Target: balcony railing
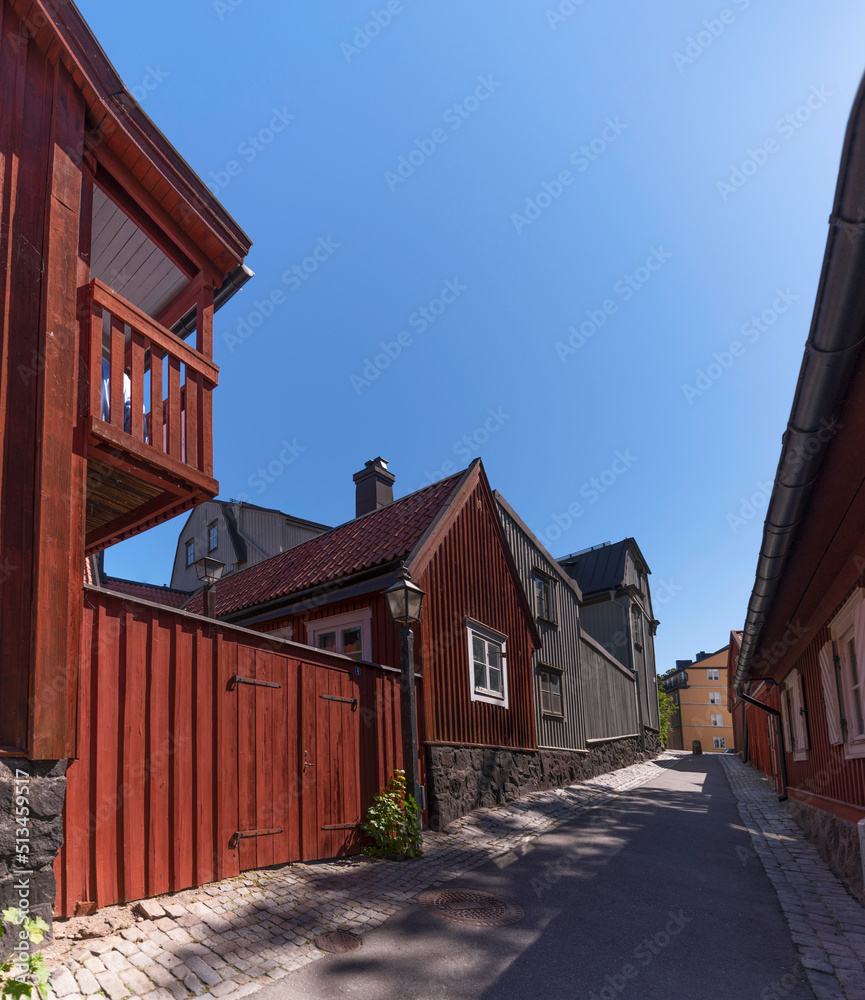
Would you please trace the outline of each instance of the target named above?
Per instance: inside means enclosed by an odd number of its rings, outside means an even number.
[[[213,480],[212,437],[212,392],[218,381],[218,369],[209,357],[189,345],[99,281],[94,279],[86,289],[85,318],[89,324],[87,409],[88,469],[87,551],[92,551],[180,512],[217,493],[218,484]]]

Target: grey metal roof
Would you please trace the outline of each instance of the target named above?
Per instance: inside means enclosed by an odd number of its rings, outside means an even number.
[[[560,563],[570,575],[574,577],[584,595],[606,590],[615,589],[623,585],[625,573],[626,557],[631,539],[625,539],[620,542],[602,545],[585,552],[560,559]]]

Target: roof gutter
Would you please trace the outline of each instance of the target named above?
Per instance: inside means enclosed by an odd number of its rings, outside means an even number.
[[[865,77],[856,95],[847,127],[825,254],[813,317],[787,428],[782,440],[782,451],[766,516],[754,587],[751,595],[733,687],[740,693],[780,584],[798,528],[806,514],[808,504],[852,376],[858,365],[865,333],[865,235]]]
[[[215,313],[233,297],[254,275],[253,271],[244,264],[239,264],[230,271],[220,287],[214,292],[213,307]],[[171,328],[171,332],[183,339],[187,338],[196,328],[197,308],[193,307],[179,320]]]

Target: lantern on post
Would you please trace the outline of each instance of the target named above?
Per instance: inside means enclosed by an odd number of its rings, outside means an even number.
[[[401,685],[401,706],[404,768],[406,779],[406,794],[412,796],[422,810],[425,806],[423,793],[419,783],[416,717],[415,678],[412,626],[420,622],[425,591],[412,582],[403,564],[394,584],[384,592],[394,622],[400,625]]]
[[[204,615],[216,619],[216,602],[215,585],[221,577],[225,566],[223,562],[205,555],[194,563],[199,580],[204,584],[203,593],[203,607]]]

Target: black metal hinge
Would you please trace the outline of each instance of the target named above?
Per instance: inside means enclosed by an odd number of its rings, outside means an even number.
[[[352,823],[354,824],[330,825],[322,826],[320,829],[324,831],[347,830],[355,829],[359,827],[361,823]]]
[[[348,698],[326,694],[322,694],[319,698],[326,700],[350,704],[353,709],[357,707],[358,699],[356,698]]]
[[[285,828],[272,828],[246,831],[236,831],[229,841],[229,848],[234,849],[238,844],[240,839],[252,838],[257,837],[282,833]]]
[[[244,684],[274,688],[282,688],[281,684],[238,675],[234,675],[229,682],[229,690],[234,689],[237,685]]]

